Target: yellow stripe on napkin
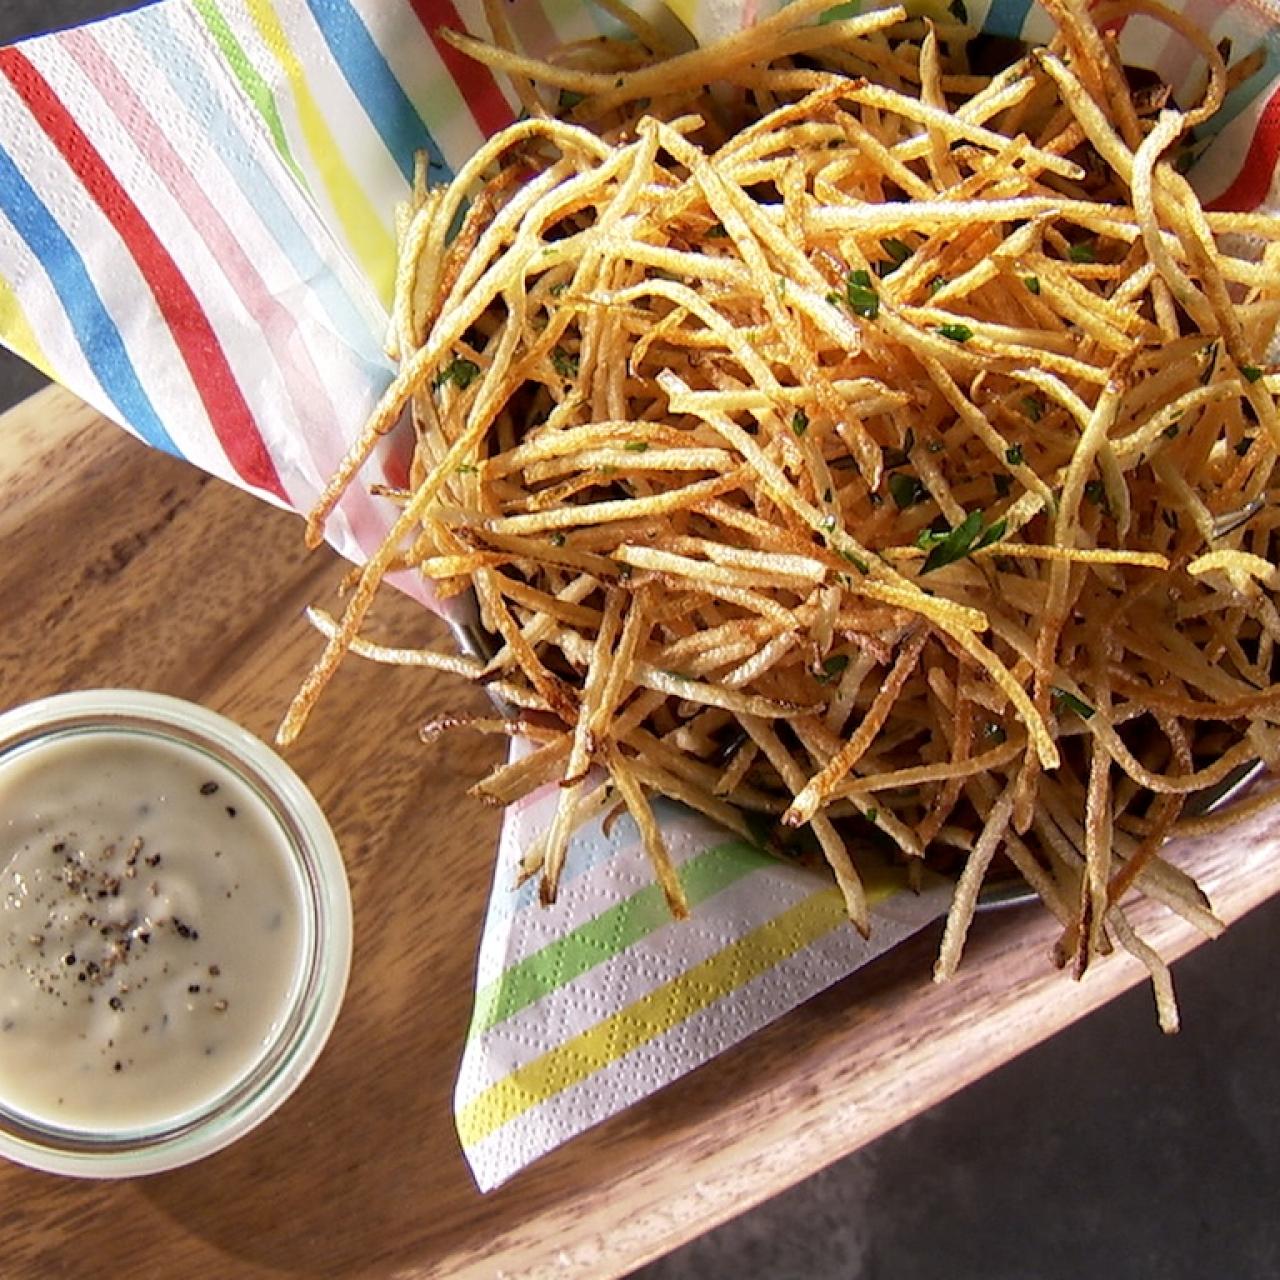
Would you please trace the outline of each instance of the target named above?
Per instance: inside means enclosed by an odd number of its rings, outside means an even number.
[[[58,380],[51,363],[46,356],[18,298],[8,281],[0,276],[0,336],[8,347],[53,380]]]
[[[247,7],[264,42],[278,62],[289,83],[305,139],[342,226],[364,272],[385,304],[389,306],[392,298],[396,252],[394,238],[346,162],[311,91],[301,65],[270,0],[247,0]]]
[[[723,950],[640,998],[632,1005],[512,1072],[460,1109],[455,1119],[463,1147],[473,1146],[509,1122],[682,1023],[837,928],[849,926],[840,893],[834,888],[819,892],[730,944]]]

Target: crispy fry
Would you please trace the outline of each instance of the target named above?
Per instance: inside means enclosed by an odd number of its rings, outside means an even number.
[[[370,477],[399,513],[386,543],[354,578],[342,618],[311,612],[327,646],[280,728],[281,742],[295,737],[343,655],[452,673],[487,687],[525,719],[458,718],[484,732],[526,725],[534,749],[491,773],[474,793],[497,804],[558,782],[555,820],[521,865],[552,901],[572,834],[584,821],[629,811],[674,916],[689,908],[650,802],[669,796],[748,838],[747,819],[810,829],[860,930],[871,923],[852,849],[870,829],[914,868],[962,863],[935,975],[954,972],[989,869],[1003,855],[1063,925],[1057,956],[1078,974],[1120,944],[1151,968],[1163,1027],[1177,1025],[1169,976],[1121,911],[1142,892],[1210,931],[1220,926],[1195,884],[1158,855],[1169,833],[1217,829],[1191,800],[1255,758],[1280,765],[1280,608],[1277,375],[1267,358],[1280,309],[1280,219],[1266,212],[1204,211],[1180,163],[1253,55],[1229,68],[1208,34],[1155,0],[1045,0],[1059,35],[990,75],[974,72],[957,29],[894,9],[818,22],[831,0],[798,0],[720,44],[669,57],[658,32],[615,0],[600,0],[634,37],[577,43],[542,61],[520,50],[499,3],[489,0],[494,42],[445,32],[452,45],[509,77],[529,117],[488,141],[448,187],[429,191],[421,163],[411,203],[396,215],[401,255],[388,343],[401,369],[310,516],[311,540],[406,408],[416,447],[407,486]],[[383,579],[410,571],[448,597],[470,586],[494,644],[489,661],[373,644],[362,628]],[[1124,11],[1159,23],[1200,65],[1200,100],[1178,105],[1164,85],[1132,90],[1107,24]]]

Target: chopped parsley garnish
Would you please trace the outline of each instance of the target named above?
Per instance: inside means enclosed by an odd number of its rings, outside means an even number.
[[[1022,407],[1027,416],[1034,422],[1038,422],[1042,417],[1044,409],[1043,403],[1037,398],[1033,396],[1025,396],[1022,401]]]
[[[434,385],[438,388],[451,383],[464,391],[480,374],[479,366],[472,361],[462,357],[455,357],[436,377]]]
[[[917,477],[904,472],[895,472],[888,477],[888,485],[890,493],[899,510],[904,510],[921,501],[927,494],[925,487]]]
[[[883,277],[891,274],[900,267],[913,255],[914,250],[898,238],[888,238],[881,241],[881,246],[888,256],[885,260],[880,261],[876,266],[877,274]]]
[[[549,541],[553,547],[563,547],[566,543],[566,536],[563,532],[555,531],[549,535]]]
[[[624,444],[624,449],[629,452],[638,453],[643,453],[647,451],[648,447],[648,443],[644,441],[629,441]]]
[[[577,357],[572,355],[562,347],[556,345],[551,354],[551,359],[553,367],[557,373],[566,378],[575,377],[579,371],[579,362]]]
[[[937,327],[937,332],[944,337],[961,344],[967,343],[973,336],[973,332],[970,327],[962,323],[945,323]]]
[[[1260,367],[1253,365],[1246,365],[1241,367],[1241,372],[1243,376],[1248,382],[1252,383],[1256,382],[1262,378],[1263,372]]]
[[[809,419],[807,414],[803,408],[798,408],[793,415],[791,423],[791,428],[794,434],[798,437],[804,436],[809,426]]]
[[[825,24],[859,16],[860,12],[860,5],[859,0],[846,0],[846,2],[837,4],[823,12],[819,19],[819,26]]]
[[[571,110],[585,100],[585,94],[567,89],[561,89],[559,96],[559,108],[566,111]]]
[[[815,678],[822,684],[829,684],[837,680],[848,666],[850,660],[847,654],[834,654],[823,660],[821,673],[815,673]]]
[[[891,448],[885,451],[883,457],[883,464],[886,470],[892,470],[907,465],[910,459],[909,455],[914,448],[916,442],[913,428],[909,427],[907,431],[901,448]]]
[[[1211,380],[1216,366],[1219,348],[1217,340],[1211,342],[1201,350],[1207,364],[1201,374],[1200,381],[1202,385],[1207,385]]]
[[[1092,243],[1088,241],[1083,241],[1076,244],[1071,245],[1068,251],[1068,256],[1072,262],[1083,264],[1091,264],[1096,262],[1096,252]]]
[[[869,274],[864,270],[851,271],[846,281],[845,298],[853,314],[869,319],[875,319],[878,314],[880,303],[878,295],[872,287]]]
[[[924,530],[917,539],[917,545],[929,545],[930,549],[921,571],[921,576],[960,560],[998,541],[1005,533],[1007,522],[1002,518],[996,521],[983,532],[982,525],[982,512],[975,511],[968,514],[962,522],[945,533],[939,534],[931,530]],[[920,541],[927,536],[927,544]]]
[[[1021,445],[1014,445],[1007,449],[1005,453],[1005,459],[1007,464],[1011,466],[1021,466],[1024,462],[1024,454]]]
[[[1041,294],[1041,285],[1038,277],[1031,275],[1023,278],[1023,282],[1028,291],[1037,296]]]
[[[1053,698],[1064,706],[1075,712],[1086,720],[1094,715],[1095,709],[1077,696],[1066,690],[1058,687],[1053,687],[1051,691]]]

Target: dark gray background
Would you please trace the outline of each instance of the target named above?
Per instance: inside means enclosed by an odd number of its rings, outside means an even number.
[[[637,1273],[646,1280],[682,1280],[735,1274],[781,1280],[1130,1280],[1272,1280],[1280,1275],[1280,1004],[1277,963],[1280,904],[1277,899],[1176,967],[1185,1031],[1170,1040],[1157,1033],[1149,992],[1137,990],[924,1115],[796,1188]],[[0,42],[132,7],[112,0],[0,0]],[[13,403],[39,386],[42,378],[19,361],[0,351],[0,407]]]

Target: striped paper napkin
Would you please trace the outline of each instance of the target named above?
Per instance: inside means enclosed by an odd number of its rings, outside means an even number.
[[[451,0],[165,0],[144,10],[0,51],[0,339],[143,440],[286,508],[309,509],[393,372],[382,350],[394,263],[393,209],[407,194],[415,151],[426,148],[439,181],[517,113],[510,89],[439,39],[440,27],[484,29],[475,0],[460,12]],[[480,952],[475,1011],[457,1082],[456,1124],[480,1188],[492,1188],[535,1158],[712,1057],[934,919],[947,905],[944,885],[907,895],[887,873],[872,879],[874,936],[866,943],[846,925],[837,892],[809,873],[774,862],[692,815],[668,806],[661,816],[694,911],[689,922],[671,923],[629,819],[587,830],[572,846],[559,903],[548,909],[511,885],[520,851],[547,820],[551,797],[540,795],[508,813]],[[1267,202],[1280,149],[1280,49],[1269,4],[1184,0],[1190,17],[1233,41],[1233,60],[1263,48],[1261,67],[1236,88],[1203,141],[1196,182],[1207,197],[1245,208]],[[614,31],[610,20],[580,0],[514,0],[508,15],[527,48]],[[380,542],[390,511],[357,486],[332,521],[331,542],[356,561]],[[953,0],[950,11],[999,34],[1037,38],[1046,28],[1029,0]],[[1125,57],[1152,65],[1175,90],[1197,75],[1180,45],[1134,25],[1122,35]],[[701,39],[739,26],[761,7],[756,0],[669,0],[671,10]],[[391,438],[366,477],[394,483],[405,474],[404,443]]]

